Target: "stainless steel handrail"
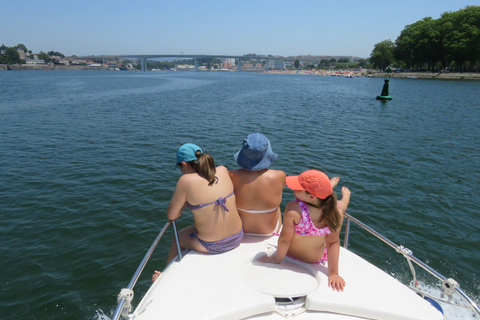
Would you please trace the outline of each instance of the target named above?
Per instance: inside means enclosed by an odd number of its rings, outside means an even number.
[[[131,311],[131,301],[133,297],[133,289],[138,279],[150,257],[169,226],[173,223],[175,241],[178,254],[178,260],[182,259],[181,249],[180,247],[176,224],[174,220],[169,220],[162,229],[150,247],[136,271],[130,282],[127,287],[123,289],[118,296],[118,304],[114,314],[111,320],[118,320],[122,316],[127,317],[129,312]]]
[[[349,214],[345,213],[347,218],[345,231],[344,248],[348,248],[350,227],[350,221],[354,222],[361,227],[372,234],[379,239],[396,250],[397,252],[402,254],[406,259],[410,267],[414,280],[414,284],[417,285],[415,270],[411,264],[411,260],[419,266],[442,282],[444,289],[447,293],[455,291],[469,304],[474,312],[480,317],[480,309],[477,305],[458,285],[453,279],[448,279],[426,264],[414,256],[413,257],[412,251],[402,246],[399,246],[387,238]]]

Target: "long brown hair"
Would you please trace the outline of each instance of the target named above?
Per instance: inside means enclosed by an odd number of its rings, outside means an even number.
[[[336,232],[337,229],[342,226],[342,221],[340,213],[337,204],[337,197],[334,191],[328,198],[322,199],[318,198],[320,205],[318,206],[322,211],[321,217],[317,223],[318,223],[325,219],[327,225],[332,232]]]
[[[188,162],[195,170],[200,176],[204,178],[209,182],[209,186],[215,182],[216,178],[215,173],[216,175],[216,170],[214,160],[212,156],[208,154],[203,153],[198,149],[195,154],[198,159]]]

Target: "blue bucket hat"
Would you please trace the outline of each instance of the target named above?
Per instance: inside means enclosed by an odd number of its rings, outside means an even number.
[[[251,171],[258,171],[269,167],[278,157],[278,155],[274,153],[271,148],[270,142],[263,134],[259,133],[254,133],[247,136],[244,141],[241,149],[236,153],[234,157],[237,163],[244,168]]]
[[[186,143],[179,148],[177,152],[177,164],[183,162],[189,162],[194,160],[198,160],[195,154],[198,150],[199,152],[203,153],[202,149],[198,146],[194,144],[190,143]]]

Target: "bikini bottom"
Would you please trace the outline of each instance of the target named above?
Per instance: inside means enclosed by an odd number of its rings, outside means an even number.
[[[234,249],[239,246],[243,238],[244,234],[242,229],[237,233],[229,236],[223,239],[216,241],[205,241],[201,239],[197,236],[197,231],[196,229],[189,235],[191,239],[196,239],[204,246],[208,253],[215,254],[223,253]]]

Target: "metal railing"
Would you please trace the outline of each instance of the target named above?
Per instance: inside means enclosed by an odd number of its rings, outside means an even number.
[[[413,276],[413,282],[416,288],[418,285],[415,270],[411,262],[413,262],[429,273],[442,282],[442,287],[446,295],[451,299],[453,293],[457,292],[476,314],[480,318],[480,310],[476,303],[462,290],[460,288],[459,284],[454,280],[450,278],[448,279],[426,264],[414,256],[411,250],[400,245],[399,246],[373,229],[347,213],[344,214],[347,218],[345,231],[344,246],[346,248],[348,247],[350,227],[350,222],[352,221],[388,245],[396,250],[396,252],[402,254],[408,263]],[[415,291],[421,293],[420,289]]]
[[[436,271],[414,256],[411,250],[402,246],[399,246],[373,229],[347,213],[344,214],[347,218],[345,231],[344,246],[346,249],[348,246],[351,220],[352,221],[388,245],[396,250],[396,252],[402,254],[407,261],[413,276],[414,284],[418,284],[415,271],[412,262],[416,264],[435,277],[442,282],[442,286],[445,294],[450,298],[455,291],[462,297],[465,302],[469,304],[472,310],[480,317],[480,310],[476,303],[462,290],[456,281],[452,279],[448,279]],[[163,227],[152,244],[141,262],[127,287],[122,289],[118,296],[118,304],[114,314],[111,320],[118,320],[122,316],[127,317],[132,308],[131,303],[133,296],[133,289],[146,264],[166,231],[171,224],[173,225],[175,242],[178,255],[177,260],[182,260],[182,254],[175,221],[169,220]]]
[[[127,287],[122,289],[117,298],[118,304],[114,314],[111,320],[118,320],[120,316],[127,317],[132,308],[131,303],[133,296],[133,289],[138,280],[138,279],[150,257],[169,226],[172,224],[174,229],[174,236],[177,250],[178,254],[178,260],[182,260],[182,255],[180,246],[176,224],[174,220],[169,220],[162,229],[150,247],[136,271],[130,282]]]

